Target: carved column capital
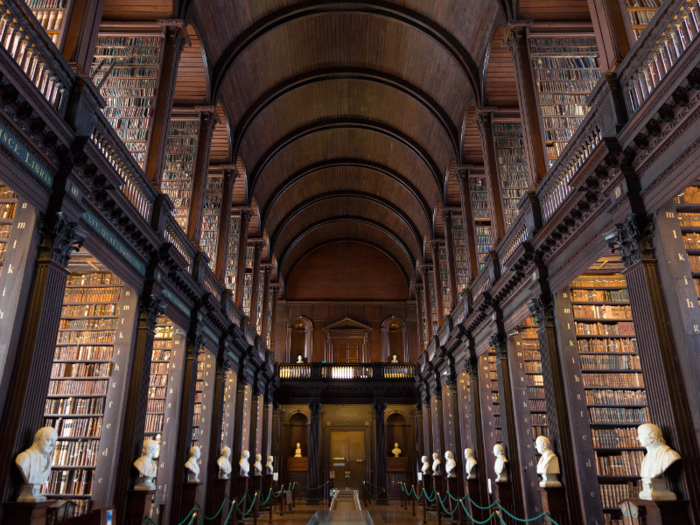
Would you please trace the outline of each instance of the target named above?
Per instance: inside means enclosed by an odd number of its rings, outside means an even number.
[[[471,377],[475,377],[478,373],[478,358],[472,356],[465,359],[465,369],[470,376]]]
[[[39,228],[41,237],[39,249],[39,260],[51,260],[57,264],[65,268],[68,264],[72,253],[79,250],[83,245],[88,235],[85,231],[78,227],[78,223],[65,220],[61,212],[57,212],[55,222],[49,223],[43,216],[40,220]]]
[[[384,413],[387,407],[386,403],[380,402],[374,402],[372,406],[376,417],[378,419],[382,418],[383,420]]]
[[[140,307],[141,314],[145,320],[147,328],[152,331],[155,330],[158,317],[166,311],[167,304],[151,293],[148,297],[144,297],[141,302]]]
[[[624,221],[616,224],[614,229],[604,234],[604,237],[609,247],[614,253],[619,251],[626,269],[628,269],[640,262],[655,261],[655,256],[653,242],[653,238],[654,224],[651,216],[645,217],[631,214],[626,217]]]
[[[536,319],[538,327],[541,327],[553,323],[554,319],[553,314],[553,302],[551,297],[547,298],[542,294],[533,298],[528,304],[530,310]]]
[[[309,407],[312,417],[318,417],[322,408],[322,404],[320,403],[309,403]]]
[[[500,334],[498,333],[494,333],[496,334],[492,334],[489,338],[489,345],[495,347],[496,351],[498,352],[499,347],[503,346],[506,342],[504,337]]]

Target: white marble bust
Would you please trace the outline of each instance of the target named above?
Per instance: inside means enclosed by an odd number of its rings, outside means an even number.
[[[269,456],[267,462],[265,466],[267,475],[268,474],[273,474],[274,472],[274,468],[273,461],[274,463],[274,458],[273,456]]]
[[[504,482],[508,480],[506,469],[506,464],[508,461],[505,455],[504,449],[502,445],[496,444],[493,450],[494,455],[496,458],[494,466],[494,469],[496,476],[495,482]]]
[[[477,475],[476,467],[477,461],[474,456],[472,449],[466,448],[464,452],[465,460],[465,470],[467,479],[476,479]]]
[[[224,446],[222,450],[221,456],[217,460],[217,464],[219,468],[219,479],[228,479],[232,471],[232,466],[230,460],[231,450],[228,446]]]
[[[239,472],[240,476],[244,477],[248,477],[249,472],[250,468],[249,460],[250,456],[250,452],[248,450],[244,450],[241,457],[239,461]]]
[[[428,457],[424,455],[421,459],[422,464],[421,471],[424,477],[430,474],[430,465],[428,459]]]
[[[537,451],[541,456],[537,465],[537,474],[541,475],[542,479],[539,485],[541,487],[561,487],[562,485],[558,478],[560,471],[559,460],[556,454],[550,448],[551,444],[549,439],[544,436],[538,436],[535,443]]]
[[[300,458],[302,457],[302,453],[300,443],[297,443],[296,446],[294,458]]]
[[[255,461],[253,466],[254,468],[254,475],[258,476],[262,475],[263,468],[262,463],[262,455],[260,454],[256,454],[255,457]]]
[[[391,363],[394,364],[395,364],[399,363],[398,359],[396,354],[395,353],[392,357]]]
[[[395,458],[396,457],[399,458],[402,452],[400,448],[399,447],[398,443],[395,443],[394,445],[394,449],[391,451]]]
[[[667,501],[676,500],[677,496],[667,488],[666,480],[663,476],[664,472],[674,463],[681,459],[680,455],[666,444],[661,430],[657,425],[647,423],[638,426],[638,441],[647,450],[641,465],[642,486],[643,490],[639,494],[639,498],[644,500]]]
[[[440,473],[440,468],[441,462],[439,458],[439,454],[436,452],[432,454],[433,461],[432,465],[433,475],[439,475]]]
[[[452,452],[450,451],[446,451],[445,456],[446,461],[445,466],[446,474],[448,478],[457,477],[455,472],[457,465]]]
[[[302,355],[300,354],[297,359],[297,364],[302,364],[304,363]]]
[[[18,502],[37,502],[46,501],[45,497],[41,495],[40,491],[41,487],[48,479],[51,472],[54,448],[58,436],[56,430],[51,427],[43,427],[37,431],[32,446],[18,455],[15,461],[22,475],[24,481]]]
[[[137,459],[133,464],[140,473],[139,482],[134,488],[134,490],[145,491],[155,490],[156,486],[153,480],[157,475],[157,463],[152,459],[158,456],[159,444],[154,440],[146,440],[143,445],[142,452],[142,456]]]
[[[199,460],[201,456],[201,452],[200,447],[196,446],[192,446],[190,450],[190,456],[185,465],[185,468],[188,469],[188,482],[200,482],[199,478],[200,468],[198,460]]]

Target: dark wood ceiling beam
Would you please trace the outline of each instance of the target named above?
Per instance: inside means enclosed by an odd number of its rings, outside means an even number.
[[[387,200],[370,193],[346,190],[339,190],[316,195],[298,204],[288,212],[278,224],[275,230],[270,237],[270,250],[274,251],[276,243],[280,235],[289,224],[302,212],[310,207],[327,200],[337,198],[351,198],[369,201],[378,204],[399,218],[413,234],[416,245],[420,250],[422,243],[422,236],[419,229],[406,213],[399,207]]]
[[[298,171],[286,179],[283,184],[277,187],[263,207],[261,213],[261,223],[266,224],[269,213],[281,197],[297,183],[301,182],[304,178],[317,172],[323,170],[341,167],[358,167],[374,171],[390,178],[396,182],[412,195],[414,199],[418,202],[425,215],[427,222],[431,224],[431,209],[426,199],[416,187],[406,178],[398,172],[384,165],[362,159],[354,158],[339,158],[337,159],[327,160],[310,165]]]
[[[249,189],[250,187],[249,199],[254,193],[256,184],[264,170],[274,157],[294,142],[311,134],[327,130],[346,128],[367,130],[382,134],[402,144],[415,154],[426,166],[432,175],[441,200],[443,196],[442,179],[438,165],[423,146],[419,144],[416,140],[402,132],[386,124],[356,117],[339,117],[341,118],[326,119],[305,125],[292,131],[280,139],[265,152],[254,167],[250,174]]]
[[[236,60],[248,47],[268,33],[286,24],[302,18],[323,15],[329,13],[358,13],[389,18],[410,27],[435,41],[450,55],[464,73],[478,102],[480,103],[480,76],[477,63],[455,36],[429,18],[408,8],[385,1],[355,2],[320,0],[308,0],[308,1],[292,5],[271,13],[252,24],[228,45],[214,66],[212,77],[212,93],[211,100],[217,100],[218,92],[224,79]]]
[[[304,253],[302,254],[291,263],[288,271],[287,276],[291,275],[296,267],[306,255],[317,249],[330,244],[342,242],[355,242],[364,244],[372,247],[380,251],[392,260],[398,267],[407,283],[410,284],[411,280],[409,271],[407,273],[407,268],[411,271],[412,271],[413,267],[409,258],[407,261],[408,263],[408,267],[406,267],[381,245],[356,237],[345,237],[323,241],[313,245]]]
[[[240,145],[246,132],[257,116],[283,96],[295,90],[313,83],[335,80],[361,80],[381,84],[398,90],[414,99],[426,108],[440,123],[451,141],[456,157],[459,153],[460,133],[445,109],[428,94],[404,79],[387,73],[367,68],[328,68],[304,73],[293,77],[278,84],[263,95],[249,107],[238,123],[232,137],[234,158],[237,158]]]
[[[395,232],[384,225],[376,221],[362,217],[350,216],[343,216],[324,219],[310,225],[298,233],[294,239],[284,250],[279,260],[278,267],[281,273],[285,278],[289,276],[284,271],[284,267],[286,259],[292,249],[306,236],[316,230],[336,223],[345,222],[352,222],[367,225],[380,231],[387,236],[400,247],[402,252],[406,255],[412,269],[414,268],[413,257],[410,251],[404,242]]]

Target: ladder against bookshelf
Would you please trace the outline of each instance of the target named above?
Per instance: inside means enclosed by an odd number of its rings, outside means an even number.
[[[594,35],[573,34],[569,36],[531,35],[529,41],[535,86],[538,93],[539,107],[550,168],[562,152],[581,124],[589,109],[586,99],[602,75],[598,62],[599,53]]]
[[[457,291],[460,293],[469,286],[470,278],[467,257],[467,253],[466,240],[464,228],[464,221],[460,213],[452,212],[452,230],[454,253],[454,261]]]
[[[230,222],[228,247],[225,280],[225,284],[228,289],[232,290],[234,295],[233,300],[236,300],[235,295],[236,279],[238,259],[238,247],[240,235],[240,217],[231,217]]]
[[[103,111],[105,116],[141,168],[144,169],[145,164],[160,70],[161,49],[163,42],[163,36],[100,35],[97,40],[91,76],[96,85],[109,75],[100,90],[107,104]]]
[[[635,41],[640,37],[655,15],[661,5],[662,0],[626,0],[627,20],[629,27]]]
[[[494,122],[493,131],[500,184],[500,191],[502,197],[506,228],[507,230],[518,215],[518,203],[529,187],[527,161],[521,122]]]
[[[173,213],[179,225],[186,231],[188,226],[195,158],[197,149],[199,129],[199,118],[172,118],[165,149],[164,168],[161,184],[161,191],[168,195],[173,203],[174,207]]]
[[[65,21],[70,11],[72,0],[27,0],[27,5],[31,10],[38,21],[50,37],[54,44],[61,49],[65,24]]]
[[[205,199],[202,216],[202,227],[200,241],[200,245],[203,252],[209,257],[209,265],[211,269],[216,269],[216,264],[217,246],[223,194],[223,176],[215,175],[209,175],[207,179]]]

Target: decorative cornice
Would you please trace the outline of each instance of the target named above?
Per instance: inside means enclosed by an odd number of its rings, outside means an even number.
[[[154,331],[156,327],[158,317],[166,311],[167,304],[156,296],[152,294],[143,299],[140,306],[141,314],[145,319],[148,330]]]
[[[553,320],[553,303],[551,298],[542,298],[545,297],[541,294],[533,298],[528,304],[529,310],[532,312],[536,319],[538,327],[544,326]]]
[[[654,228],[653,219],[651,215],[647,217],[640,217],[635,214],[631,214],[626,217],[624,221],[616,224],[614,229],[604,234],[605,241],[613,252],[619,251],[626,269],[628,269],[640,262],[647,261],[654,261],[655,257],[653,243],[653,234]]]
[[[78,227],[78,223],[67,221],[63,218],[62,212],[57,212],[55,221],[50,224],[43,216],[40,220],[39,228],[41,237],[39,251],[39,260],[51,260],[55,263],[65,268],[68,264],[72,253],[79,250],[83,245],[88,235],[85,231]]]

